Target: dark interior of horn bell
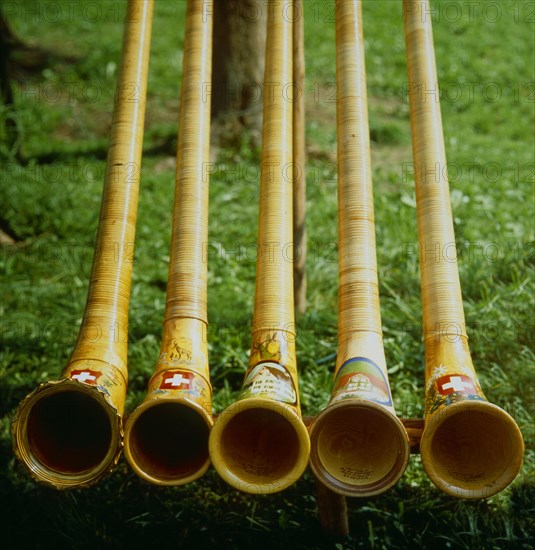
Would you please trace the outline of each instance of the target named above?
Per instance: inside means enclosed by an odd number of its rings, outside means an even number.
[[[298,434],[290,421],[279,412],[265,408],[251,408],[238,413],[226,425],[221,436],[221,459],[231,473],[245,483],[262,484],[277,482],[292,472],[298,459],[300,443]]]
[[[88,470],[99,465],[106,456],[110,447],[112,435],[109,417],[99,402],[85,393],[74,390],[48,394],[37,401],[30,411],[28,421],[28,441],[30,450],[37,460],[46,468],[60,473],[71,474]]]
[[[204,467],[209,459],[208,446],[209,429],[202,415],[189,406],[179,403],[159,403],[144,410],[136,420],[131,429],[130,440],[130,450],[132,457],[139,468],[148,475],[163,481],[177,479],[192,476],[200,469]]]

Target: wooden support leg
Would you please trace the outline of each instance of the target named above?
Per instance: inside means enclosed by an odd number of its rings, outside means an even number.
[[[317,504],[322,528],[325,532],[335,537],[343,538],[349,536],[349,529],[347,513],[347,503],[345,497],[332,491],[318,481],[316,481]],[[402,421],[407,431],[411,448],[411,453],[419,453],[419,444],[424,425],[424,420],[419,418],[404,418]],[[304,417],[303,419],[306,425],[310,425],[313,419],[312,417]]]
[[[335,537],[347,537],[349,534],[346,497],[333,492],[318,481],[316,481],[317,504],[319,513],[321,526],[325,532]]]

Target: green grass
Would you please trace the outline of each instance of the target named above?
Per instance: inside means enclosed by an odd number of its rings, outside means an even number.
[[[100,16],[82,10],[95,2],[77,2],[71,17],[64,2],[62,16],[54,22],[41,1],[37,17],[26,16],[34,2],[11,3],[11,23],[21,37],[57,54],[53,65],[15,85],[15,117],[29,165],[21,166],[4,151],[1,172],[1,216],[21,241],[1,248],[0,264],[2,275],[0,378],[0,482],[2,546],[8,548],[112,548],[152,546],[161,548],[203,546],[301,548],[335,547],[319,528],[313,479],[310,473],[282,494],[257,497],[241,494],[226,486],[213,471],[191,486],[169,489],[148,486],[131,473],[123,459],[114,473],[93,489],[60,493],[32,484],[12,454],[9,426],[19,401],[40,382],[59,375],[71,352],[83,311],[96,231],[114,86],[120,55],[122,2],[99,2]],[[442,107],[464,301],[474,363],[488,398],[512,413],[523,431],[527,446],[522,472],[506,491],[482,502],[463,502],[440,494],[424,475],[417,455],[396,487],[380,497],[349,502],[350,539],[337,548],[531,548],[535,534],[534,331],[534,95],[532,2],[500,2],[501,14],[494,23],[496,2],[481,2],[470,14],[467,2],[436,2],[434,28],[439,77],[444,93]],[[415,207],[407,97],[402,93],[406,77],[400,1],[364,1],[364,14],[382,315],[392,391],[399,414],[417,417],[423,414],[423,353]],[[174,181],[173,151],[176,140],[185,1],[158,0],[156,7],[138,221],[130,316],[128,412],[142,399],[158,353],[165,296]],[[334,25],[330,22],[331,2],[305,1],[306,18],[309,276],[309,308],[298,321],[298,357],[303,413],[314,415],[328,400],[336,346],[336,147],[335,106],[329,95],[335,78]],[[215,410],[219,412],[237,396],[247,362],[254,284],[254,255],[249,245],[256,241],[258,186],[253,171],[239,177],[227,171],[236,165],[251,171],[260,154],[244,140],[231,149],[221,149],[211,181],[209,271],[210,357]],[[48,97],[56,88],[62,91],[57,102]]]

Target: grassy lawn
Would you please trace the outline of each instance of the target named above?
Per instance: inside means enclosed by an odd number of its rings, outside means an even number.
[[[12,455],[9,427],[19,401],[40,382],[59,376],[73,347],[84,307],[98,217],[115,81],[120,55],[124,1],[75,2],[4,2],[4,9],[17,35],[52,54],[49,66],[13,82],[16,109],[0,113],[15,120],[27,164],[19,164],[1,140],[0,217],[18,241],[1,247],[0,454],[1,547],[8,549],[47,548],[205,547],[335,548],[319,527],[313,478],[310,472],[284,493],[258,497],[237,493],[212,471],[190,486],[169,489],[150,486],[133,475],[123,458],[116,470],[95,488],[61,493],[33,484]],[[433,1],[435,42],[462,288],[473,359],[487,398],[513,414],[525,436],[526,450],[522,472],[508,489],[490,499],[473,502],[455,500],[440,493],[427,478],[416,455],[398,485],[381,497],[348,501],[351,537],[336,548],[532,548],[535,532],[535,403],[534,164],[535,58],[533,1],[467,2]],[[382,317],[390,379],[398,415],[413,417],[423,416],[424,389],[420,291],[414,190],[403,33],[400,0],[364,0],[364,16]],[[305,0],[308,185],[308,312],[298,319],[297,349],[303,414],[314,415],[328,402],[336,349],[337,287],[337,228],[334,28],[332,0]],[[185,1],[158,0],[155,11],[129,330],[129,412],[142,400],[159,351],[169,253]],[[256,242],[259,152],[245,139],[231,149],[219,149],[210,190],[209,284],[210,356],[215,411],[219,412],[237,398],[247,363],[254,288],[255,262],[250,245]]]

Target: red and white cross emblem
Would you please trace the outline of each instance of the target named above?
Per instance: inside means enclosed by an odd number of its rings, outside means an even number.
[[[181,371],[168,371],[164,373],[164,376],[160,385],[160,389],[190,389],[191,384],[193,379],[193,373],[189,372]]]
[[[447,375],[439,378],[437,381],[437,387],[439,392],[443,395],[448,395],[454,392],[469,393],[477,393],[473,380],[469,377],[464,375]]]
[[[70,373],[70,378],[90,385],[96,385],[98,379],[102,373],[100,372],[87,369],[88,370],[75,370]]]

